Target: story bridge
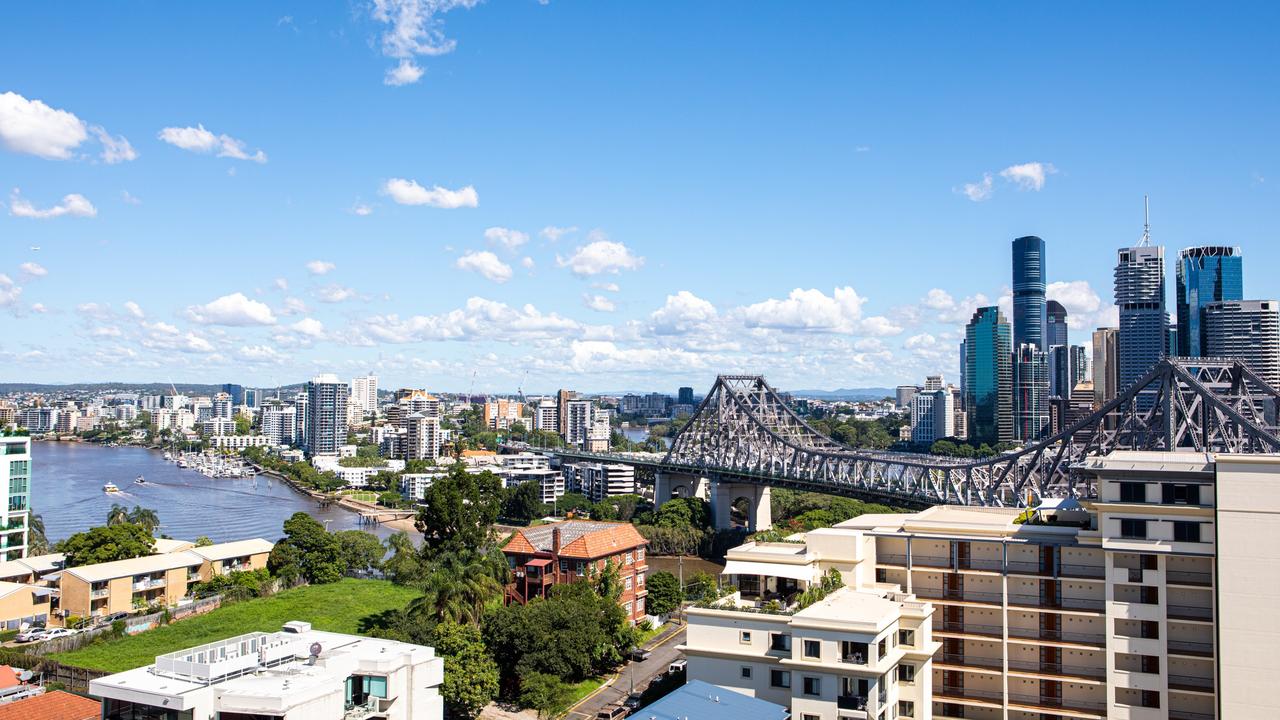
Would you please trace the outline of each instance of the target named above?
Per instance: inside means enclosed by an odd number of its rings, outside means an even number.
[[[626,463],[653,477],[657,505],[676,495],[699,495],[710,499],[717,527],[730,527],[731,506],[745,500],[751,529],[770,527],[768,488],[779,487],[835,494],[905,506],[943,504],[1020,507],[1053,497],[1095,498],[1096,490],[1088,476],[1076,471],[1087,458],[1121,450],[1146,450],[1245,453],[1280,453],[1280,430],[1276,425],[1280,394],[1239,360],[1230,358],[1164,358],[1135,383],[1095,411],[1089,408],[1068,412],[1062,431],[1010,452],[979,460],[850,448],[816,431],[789,407],[760,375],[722,375],[663,455],[592,453],[570,450],[545,450],[565,460]]]

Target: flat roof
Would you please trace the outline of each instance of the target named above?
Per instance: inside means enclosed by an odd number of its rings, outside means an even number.
[[[1162,452],[1150,451],[1114,451],[1108,455],[1090,458],[1078,468],[1090,473],[1107,472],[1151,472],[1209,474],[1213,474],[1215,463],[1214,456],[1210,453],[1190,451]]]
[[[209,561],[218,561],[257,554],[270,553],[274,547],[274,543],[260,538],[248,539],[193,548],[189,551]]]
[[[812,621],[834,622],[847,624],[851,622],[875,627],[877,631],[891,624],[900,614],[900,604],[873,593],[856,590],[850,587],[844,587],[833,592],[822,600],[796,613],[794,618]]]
[[[786,707],[713,685],[700,680],[692,680],[662,698],[634,713],[635,717],[653,720],[742,720],[747,717],[756,720],[785,720],[790,716]]]
[[[153,547],[156,553],[169,553],[182,551],[194,547],[194,542],[169,538],[156,538],[153,543]]]
[[[67,568],[64,572],[88,582],[97,582],[185,567],[198,566],[203,563],[203,559],[187,550],[174,553],[160,554],[104,563]]]

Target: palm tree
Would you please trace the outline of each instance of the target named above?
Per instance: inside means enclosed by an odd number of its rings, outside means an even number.
[[[146,529],[149,533],[153,533],[160,527],[160,522],[157,513],[153,510],[135,505],[132,511],[127,514],[127,522],[141,526]]]
[[[119,504],[113,503],[113,504],[107,515],[107,525],[112,526],[129,522],[129,512],[127,508]]]
[[[27,551],[28,556],[40,555],[47,554],[50,550],[42,515],[36,513],[31,511],[28,518],[28,538],[27,542],[28,546]]]
[[[437,560],[419,585],[424,595],[410,602],[407,611],[409,615],[426,614],[438,621],[451,621],[461,623],[475,623],[480,620],[485,604],[502,592],[503,585],[495,576],[492,564],[486,556],[475,556],[463,558],[455,556],[444,556]]]

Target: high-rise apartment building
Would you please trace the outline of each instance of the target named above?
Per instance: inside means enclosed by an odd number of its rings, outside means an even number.
[[[563,436],[566,443],[571,447],[583,448],[586,444],[588,433],[593,423],[593,408],[590,400],[567,400],[564,405],[564,414],[560,419],[565,431]]]
[[[1092,353],[1091,374],[1095,406],[1101,406],[1119,394],[1119,371],[1117,341],[1119,332],[1117,328],[1097,328],[1092,335]]]
[[[955,436],[954,420],[955,410],[954,395],[950,389],[939,386],[936,390],[919,393],[913,397],[911,408],[911,439],[913,443],[930,444],[937,440]]]
[[[335,374],[320,374],[307,383],[306,390],[307,395],[305,449],[312,455],[337,455],[347,440],[347,430],[349,385],[339,381]]]
[[[1210,303],[1243,299],[1242,256],[1240,248],[1225,246],[1204,246],[1183,249],[1179,254],[1175,270],[1176,280],[1176,310],[1177,344],[1171,347],[1171,354],[1187,357],[1197,357],[1209,355],[1204,351],[1205,335],[1202,323],[1205,306]]]
[[[559,411],[556,400],[549,398],[542,398],[538,403],[534,411],[533,425],[533,429],[541,431],[547,431],[557,433],[559,432]]]
[[[222,419],[229,420],[233,418],[233,400],[231,394],[224,392],[219,392],[213,398],[211,405],[210,419]]]
[[[1115,304],[1119,307],[1120,326],[1117,344],[1119,384],[1117,394],[1145,375],[1166,353],[1168,319],[1166,300],[1163,246],[1138,246],[1120,249],[1114,275]],[[1149,407],[1154,400],[1154,394],[1143,393],[1138,399],[1139,409]]]
[[[694,392],[692,387],[686,387],[679,387],[677,395],[677,404],[684,405],[694,405]]]
[[[910,409],[914,398],[921,390],[920,386],[914,385],[898,385],[895,391],[895,403],[898,408]]]
[[[1280,491],[1269,478],[1280,472],[1280,456],[1117,451],[1078,468],[1098,488],[1096,501],[1048,500],[1033,510],[939,506],[913,514],[866,515],[806,534],[802,543],[751,543],[728,550],[724,575],[733,592],[718,601],[688,609],[688,677],[789,706],[793,717],[1015,720],[1073,719],[1190,720],[1280,717],[1280,696],[1272,686],[1280,668],[1280,656],[1266,650],[1280,644],[1271,580],[1280,575]]]
[[[406,430],[406,443],[404,455],[406,460],[435,460],[439,457],[441,442],[440,418],[420,412],[411,413],[406,419],[404,423]]]
[[[568,426],[569,416],[568,403],[577,397],[577,393],[570,390],[561,389],[557,392],[556,397],[558,431],[561,436],[567,439],[569,434]]]
[[[514,423],[522,420],[524,409],[524,403],[514,400],[499,398],[485,402],[483,406],[483,421],[486,427],[493,430],[507,430]]]
[[[359,376],[352,379],[349,388],[349,412],[354,422],[360,422],[368,415],[376,414],[378,406],[377,389],[377,375],[370,373],[365,376]]]
[[[29,529],[31,466],[31,442],[29,436],[0,433],[0,492],[4,493],[0,506],[0,557],[6,560],[15,560],[26,556]]]
[[[1280,388],[1280,303],[1274,300],[1239,300],[1204,304],[1202,317],[1203,355],[1207,356],[1239,358],[1264,381],[1274,388]]]
[[[1067,311],[1062,304],[1054,300],[1046,300],[1045,348],[1062,345],[1068,345]]]
[[[297,408],[293,405],[286,405],[279,401],[270,401],[262,406],[260,425],[262,434],[268,438],[271,445],[294,445],[297,438]]]
[[[997,306],[977,308],[966,328],[965,406],[968,417],[968,434],[971,441],[992,444],[1014,440],[1012,396],[1012,364],[1011,327]]]
[[[1033,345],[1024,343],[1015,349],[1013,361],[1013,395],[1014,435],[1016,440],[1028,443],[1036,441],[1048,431],[1050,425],[1049,392],[1049,366],[1047,353]]]
[[[1034,236],[1024,236],[1012,241],[1013,295],[1013,328],[1012,343],[1014,347],[1024,344],[1030,344],[1043,351],[1046,347],[1046,316],[1045,243],[1041,238]]]

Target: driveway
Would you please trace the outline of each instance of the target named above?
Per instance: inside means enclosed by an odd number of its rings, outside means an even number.
[[[619,673],[612,683],[579,703],[564,716],[568,720],[593,720],[600,709],[619,702],[630,694],[633,684],[636,690],[641,690],[654,678],[667,672],[670,663],[684,656],[675,647],[685,642],[686,630],[683,625],[673,632],[668,631],[658,636],[650,647],[652,654],[648,659],[642,662],[629,662]]]

